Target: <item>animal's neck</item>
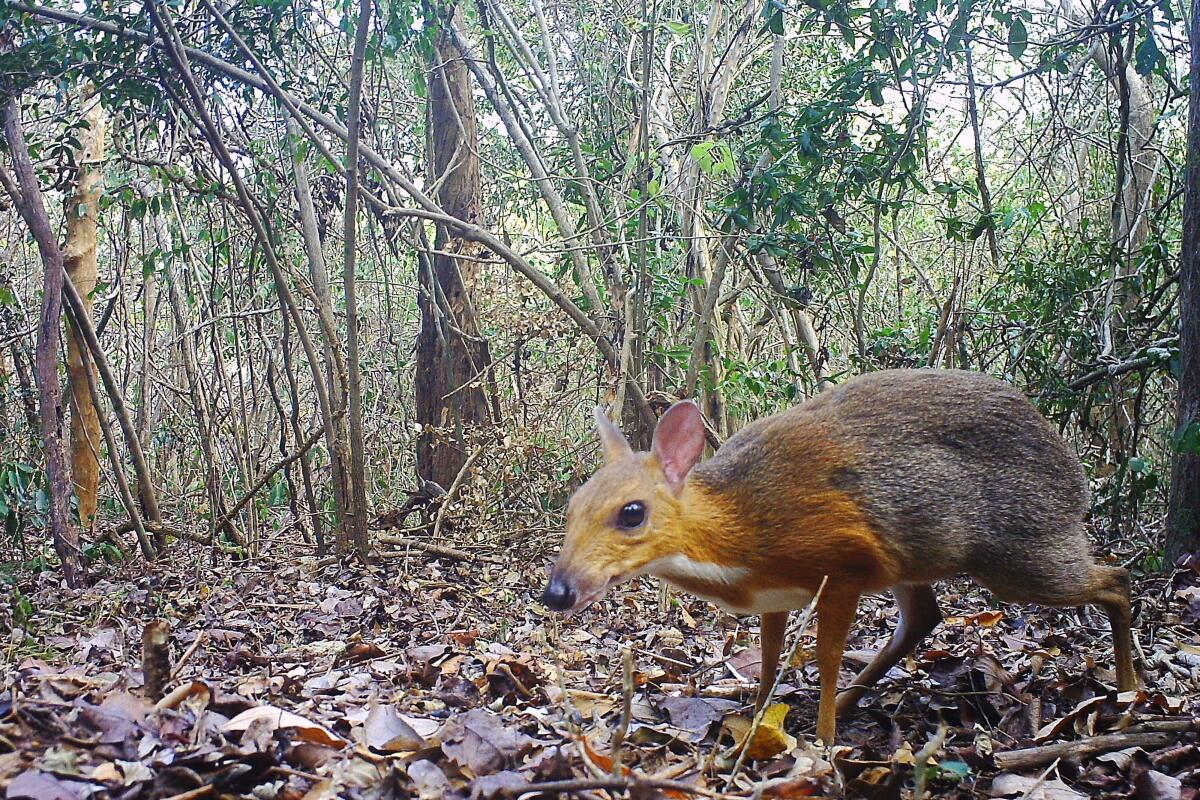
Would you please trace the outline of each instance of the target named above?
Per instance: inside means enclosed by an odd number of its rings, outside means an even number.
[[[871,525],[858,502],[846,492],[818,483],[782,485],[764,501],[765,494],[712,483],[692,476],[680,497],[680,558],[669,564],[677,574],[656,573],[699,595],[716,598],[727,607],[776,610],[772,607],[796,601],[801,594],[814,592],[825,575],[834,581],[848,581],[872,592],[894,584],[899,574],[899,554],[890,540]],[[710,564],[723,568],[719,573]]]
[[[679,497],[677,522],[681,535],[676,538],[680,543],[679,550],[650,564],[648,570],[651,574],[669,581],[687,591],[731,608],[745,605],[746,581],[753,571],[744,557],[755,548],[751,538],[755,533],[740,524],[741,516],[728,502],[702,483],[693,479],[688,481]]]
[[[746,523],[748,516],[737,505],[736,500],[693,477],[685,485],[680,497],[679,519],[681,528],[690,534],[683,538],[688,547],[687,555],[696,559],[713,561],[733,566],[745,566],[742,561],[749,545],[753,549],[756,531]]]

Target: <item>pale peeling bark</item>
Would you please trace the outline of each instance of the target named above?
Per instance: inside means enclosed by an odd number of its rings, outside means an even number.
[[[322,348],[325,360],[324,379],[327,385],[333,413],[321,416],[330,462],[331,479],[335,508],[335,537],[337,542],[349,541],[346,511],[352,493],[349,463],[349,435],[343,410],[345,403],[345,366],[334,331],[334,308],[330,283],[308,176],[308,169],[296,145],[300,134],[295,121],[289,117],[287,123],[301,233],[319,315],[323,321]],[[318,553],[324,555],[324,537],[318,537]],[[320,379],[314,370],[314,381]]]
[[[1102,47],[1095,47],[1092,51],[1094,60],[1119,95],[1126,95],[1128,120],[1126,148],[1116,156],[1124,162],[1118,173],[1121,181],[1113,206],[1112,229],[1114,243],[1124,257],[1124,274],[1131,272],[1135,265],[1137,255],[1148,238],[1148,221],[1158,157],[1152,144],[1158,116],[1155,101],[1147,82],[1130,64],[1116,65],[1109,52]]]
[[[88,99],[89,106],[84,117],[87,127],[81,131],[80,148],[76,156],[78,168],[74,190],[65,203],[66,237],[63,249],[64,267],[79,293],[88,319],[92,317],[92,293],[96,286],[98,270],[97,247],[97,222],[99,202],[103,191],[106,120],[103,108],[98,99]],[[67,316],[67,366],[70,382],[70,453],[81,524],[87,530],[93,526],[98,504],[99,477],[100,423],[89,389],[91,365],[84,355],[86,344],[73,321]]]

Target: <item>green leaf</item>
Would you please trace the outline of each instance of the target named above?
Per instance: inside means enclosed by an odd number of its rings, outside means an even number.
[[[731,149],[726,146],[721,146],[717,152],[718,159],[714,161],[714,174],[733,174],[736,170],[736,163]]]
[[[33,617],[36,609],[30,599],[17,590],[13,605],[13,611],[14,621],[19,625],[24,625]]]
[[[1200,421],[1193,421],[1181,430],[1177,431],[1173,437],[1173,444],[1175,452],[1182,455],[1200,455]]]
[[[714,162],[714,157],[711,151],[717,145],[717,141],[708,141],[698,143],[691,148],[690,155],[699,165],[702,171],[706,174],[711,174]]]
[[[768,27],[772,34],[783,35],[785,31],[784,16],[782,11],[777,11],[768,18]]]
[[[268,504],[273,507],[278,507],[287,504],[290,498],[290,494],[285,480],[278,480],[272,487],[269,495]]]
[[[1135,53],[1135,68],[1137,73],[1141,75],[1147,75],[1152,72],[1162,58],[1161,54],[1152,31],[1148,27],[1145,40],[1140,44]]]
[[[1026,50],[1028,43],[1028,34],[1024,23],[1020,17],[1014,16],[1012,23],[1009,29],[1008,50],[1013,59],[1019,60]]]
[[[783,35],[785,31],[784,7],[780,0],[767,0],[762,12],[763,17],[766,19],[767,26],[771,33],[778,35]]]
[[[680,21],[667,21],[662,24],[679,37],[685,38],[691,35],[692,30],[692,26],[688,23]]]

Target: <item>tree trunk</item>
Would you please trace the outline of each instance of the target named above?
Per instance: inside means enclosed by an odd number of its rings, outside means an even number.
[[[70,466],[62,438],[62,392],[58,372],[59,329],[64,279],[63,256],[51,229],[20,121],[20,105],[17,96],[11,96],[5,108],[4,130],[13,163],[16,181],[5,171],[0,171],[0,177],[37,242],[44,268],[42,304],[35,357],[35,374],[39,392],[39,410],[46,455],[46,473],[50,496],[50,523],[53,546],[60,559],[64,578],[69,586],[76,587],[84,576],[78,530],[71,519],[70,498],[72,492]]]
[[[1188,137],[1179,300],[1180,306],[1180,345],[1181,365],[1174,459],[1168,505],[1165,551],[1171,563],[1181,555],[1200,551],[1200,0],[1192,0],[1189,27],[1190,48]]]
[[[346,508],[351,496],[349,466],[349,435],[343,412],[345,406],[344,365],[337,338],[333,334],[335,329],[332,293],[323,248],[323,236],[314,206],[306,165],[296,145],[301,130],[289,116],[287,122],[295,182],[295,191],[303,241],[318,312],[322,320],[322,345],[325,362],[324,376],[332,408],[332,415],[324,418],[326,446],[329,457],[335,516],[334,524],[335,540],[339,542],[350,541],[346,527]],[[318,539],[318,556],[324,556],[324,541]],[[320,379],[314,369],[314,380]]]
[[[344,270],[343,281],[347,319],[347,375],[351,486],[350,502],[346,512],[351,542],[361,561],[366,562],[368,558],[366,469],[361,386],[362,376],[359,356],[358,319],[356,293],[356,240],[360,111],[366,42],[371,20],[372,0],[360,0],[359,13],[352,57],[347,117],[346,193],[344,211]]]
[[[487,341],[480,334],[480,324],[472,296],[476,288],[480,248],[441,224],[437,226],[432,258],[421,258],[420,292],[421,326],[417,341],[416,386],[416,418],[422,427],[417,446],[418,472],[421,477],[449,487],[467,459],[466,432],[471,427],[493,424],[489,395],[491,358]],[[477,153],[478,142],[470,73],[451,37],[445,31],[439,35],[429,79],[430,161],[439,184],[436,196],[441,206],[453,217],[476,225],[482,221],[480,165]]]
[[[135,421],[136,433],[144,450],[149,450],[151,442],[150,430],[157,421],[158,402],[154,385],[155,366],[152,355],[157,345],[157,336],[159,300],[159,291],[156,272],[151,270],[144,273],[142,290],[143,302],[143,322],[141,330],[141,351],[140,358],[137,407]],[[148,183],[140,182],[137,187],[144,196],[151,193]],[[126,220],[126,237],[129,232],[129,216]]]
[[[1092,49],[1092,57],[1111,84],[1118,100],[1119,131],[1116,152],[1115,184],[1111,212],[1111,251],[1112,271],[1101,324],[1102,358],[1122,358],[1135,346],[1131,341],[1129,324],[1142,299],[1137,279],[1141,252],[1148,238],[1155,177],[1159,156],[1153,140],[1157,122],[1157,108],[1147,80],[1124,57],[1123,42],[1108,48],[1099,44]],[[1138,424],[1135,399],[1137,382],[1134,375],[1115,376],[1110,382],[1112,415],[1108,428],[1110,462],[1119,466],[1136,451]],[[1133,525],[1132,508],[1124,521],[1118,515],[1117,524]]]
[[[84,116],[89,128],[81,134],[81,144],[77,154],[78,170],[74,191],[65,203],[66,239],[63,250],[64,268],[79,292],[87,319],[92,320],[92,294],[97,282],[97,224],[99,201],[103,190],[106,123],[103,107],[97,98],[86,98],[92,104]],[[67,324],[67,367],[69,378],[71,418],[70,451],[81,525],[86,530],[92,529],[98,505],[99,477],[100,426],[97,410],[92,402],[89,384],[95,380],[89,361],[83,354],[87,346],[80,331],[68,315]]]

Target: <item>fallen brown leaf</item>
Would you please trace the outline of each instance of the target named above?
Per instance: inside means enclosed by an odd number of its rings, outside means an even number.
[[[221,732],[244,731],[257,721],[262,719],[272,730],[283,729],[295,729],[298,737],[305,741],[332,747],[344,747],[347,742],[321,725],[292,712],[272,706],[265,705],[248,709],[222,725]]]

